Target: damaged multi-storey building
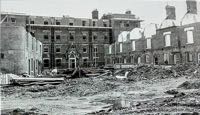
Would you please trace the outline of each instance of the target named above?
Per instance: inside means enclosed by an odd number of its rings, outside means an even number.
[[[76,18],[65,15],[61,17],[35,16],[16,13],[9,13],[1,12],[1,33],[0,48],[1,58],[0,62],[1,72],[26,73],[33,75],[39,74],[43,69],[52,69],[56,68],[61,69],[81,67],[99,67],[108,64],[124,63],[131,64],[138,64],[142,63],[147,64],[167,64],[190,63],[200,63],[200,20],[197,8],[197,2],[194,0],[186,0],[187,7],[187,11],[180,22],[177,22],[176,18],[175,7],[168,5],[165,7],[166,11],[166,17],[160,25],[151,23],[142,28],[140,24],[143,21],[127,10],[124,14],[105,14],[100,19],[98,10],[92,11],[92,19],[84,18]]]
[[[140,26],[140,22],[142,21],[129,11],[124,14],[107,14],[103,15],[103,17],[99,19],[98,9],[97,10],[92,11],[92,19],[78,18],[71,17],[67,16],[59,17],[29,16],[29,23],[26,25],[30,27],[30,31],[34,33],[34,34],[43,44],[44,49],[43,54],[43,64],[44,69],[50,69],[56,67],[60,69],[67,68],[75,68],[79,66],[82,67],[96,67],[102,66],[106,63],[104,59],[105,53],[104,45],[109,44],[113,42],[115,37],[123,30],[134,28]]]
[[[109,45],[105,45],[105,49],[106,54],[105,59],[107,64],[125,63],[130,64],[154,64],[156,65],[161,64],[166,65],[170,64],[189,63],[193,63],[195,64],[200,63],[200,17],[198,13],[197,6],[197,2],[194,0],[186,0],[187,9],[186,13],[181,20],[181,22],[177,22],[176,17],[175,11],[175,7],[168,5],[165,7],[166,11],[166,17],[159,26],[158,24],[152,24],[154,23],[149,24],[143,28],[135,28],[130,31],[124,31],[119,34],[115,43]]]
[[[105,63],[104,57],[105,53],[104,45],[113,43],[115,40],[114,38],[122,31],[126,30],[130,30],[136,27],[140,27],[141,20],[129,11],[126,11],[125,14],[106,14],[99,18],[98,10],[94,10],[92,13],[92,19],[80,18],[76,18],[64,15],[63,17],[34,16],[30,15],[20,15],[2,12],[1,17],[1,21],[2,25],[1,28],[2,32],[1,37],[1,70],[8,70],[15,73],[23,73],[35,74],[40,73],[37,71],[48,69],[52,69],[56,68],[61,69],[81,67],[96,67],[103,66]],[[28,48],[32,45],[31,49]],[[18,70],[11,70],[16,69]]]
[[[6,73],[10,73],[19,74],[26,73],[30,75],[34,75],[34,76],[41,73],[42,63],[42,50],[43,46],[41,42],[37,39],[35,37],[32,33],[27,30],[26,26],[27,18],[28,16],[24,14],[14,13],[2,13],[1,16],[1,29],[0,48],[0,52],[1,56],[0,61],[0,72]]]

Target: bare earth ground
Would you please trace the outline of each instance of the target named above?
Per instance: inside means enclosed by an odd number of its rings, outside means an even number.
[[[81,78],[69,80],[62,84],[56,86],[50,85],[40,86],[10,87],[2,88],[2,93],[1,100],[2,98],[1,109],[2,115],[5,114],[12,113],[13,111],[17,111],[22,113],[35,114],[62,115],[97,114],[122,114],[139,115],[148,114],[152,115],[156,114],[171,115],[179,115],[186,113],[189,115],[198,115],[200,112],[200,79],[197,77],[190,77],[186,76],[176,77],[170,77],[162,79],[142,80],[134,81],[124,80],[120,80],[110,76],[105,76],[98,78]]]

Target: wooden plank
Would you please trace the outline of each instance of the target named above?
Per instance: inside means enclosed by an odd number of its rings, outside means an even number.
[[[30,83],[19,83],[19,84],[24,86],[35,85],[39,85],[52,84],[61,84],[63,82],[32,82]]]
[[[18,81],[64,81],[64,78],[25,78],[21,77],[19,78],[13,78],[13,80]]]

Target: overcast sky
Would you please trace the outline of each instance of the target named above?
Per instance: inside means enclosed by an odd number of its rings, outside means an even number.
[[[52,16],[59,16],[68,15],[72,17],[89,18],[91,18],[91,11],[97,8],[99,12],[99,17],[100,17],[105,13],[123,13],[128,9],[132,11],[132,13],[144,20],[143,24],[151,23],[155,23],[159,24],[164,20],[165,16],[165,7],[167,4],[176,6],[176,12],[177,20],[180,21],[183,16],[186,12],[186,4],[185,0],[132,0],[1,0],[1,11],[10,12],[27,13],[25,14],[31,15]],[[200,9],[200,3],[198,0],[198,12]]]

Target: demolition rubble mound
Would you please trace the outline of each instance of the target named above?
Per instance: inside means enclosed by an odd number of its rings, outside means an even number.
[[[148,80],[159,79],[172,78],[172,77],[174,78],[184,76],[190,76],[195,72],[197,71],[199,67],[195,65],[190,65],[184,64],[186,65],[167,66],[159,66],[143,65],[139,66],[131,70],[128,71],[130,71],[129,75],[128,80],[133,81]]]
[[[66,79],[65,83],[58,85],[45,85],[41,86],[37,85],[27,86],[22,87],[18,86],[3,88],[2,89],[2,94],[6,96],[11,95],[13,95],[17,97],[24,96],[34,98],[42,97],[46,97],[65,96],[85,96],[97,94],[102,93],[106,91],[112,90],[116,88],[118,86],[114,83],[109,81],[103,81],[105,80],[98,78],[93,77],[89,78]]]
[[[186,81],[180,85],[179,84],[178,88],[187,89],[200,89],[200,81],[198,80],[196,81]]]
[[[39,85],[26,86],[22,87],[18,86],[2,87],[2,95],[8,96],[13,95],[17,97],[23,96],[27,96],[33,98],[40,97],[44,97],[65,96],[86,96],[98,94],[109,91],[115,89],[122,83],[125,83],[119,80],[114,76],[103,76],[99,77],[87,77],[71,79],[66,79],[63,84],[55,85],[48,85],[50,84],[42,85],[43,86]],[[170,67],[164,66],[156,66],[146,65],[142,65],[136,67],[132,69],[125,70],[125,71],[129,71],[128,77],[127,78],[126,83],[131,83],[136,81],[147,80],[153,80],[171,78],[175,78],[183,76],[191,76],[194,72],[198,77],[200,72],[199,66],[191,65],[186,65],[168,66]],[[195,86],[197,85],[189,84],[186,83],[182,85],[187,88],[192,86],[197,87]],[[197,86],[200,86],[198,82]]]

